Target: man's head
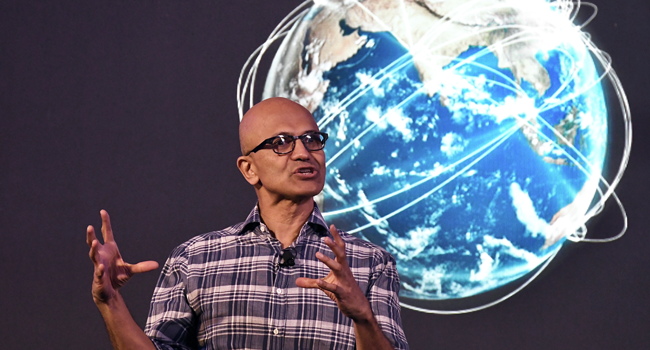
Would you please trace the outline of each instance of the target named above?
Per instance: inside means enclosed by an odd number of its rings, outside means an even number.
[[[288,99],[275,97],[263,101],[252,107],[244,116],[240,124],[239,133],[242,156],[238,158],[238,167],[248,182],[255,187],[259,199],[275,201],[288,199],[297,201],[311,198],[323,189],[325,177],[325,156],[323,150],[308,150],[302,139],[284,138],[290,142],[294,142],[294,150],[286,154],[277,154],[274,150],[272,145],[262,144],[265,140],[279,135],[294,136],[300,136],[310,132],[319,132],[318,127],[313,117],[309,111],[300,105]],[[259,146],[258,150],[251,152]]]

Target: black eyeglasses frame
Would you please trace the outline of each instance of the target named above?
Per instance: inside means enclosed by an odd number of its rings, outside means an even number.
[[[287,135],[277,135],[264,140],[259,145],[245,155],[247,156],[260,150],[265,148],[268,145],[272,145],[275,147],[270,147],[276,154],[281,155],[292,153],[295,148],[296,140],[299,138],[307,150],[311,152],[321,150],[325,147],[325,144],[328,138],[328,134],[321,132],[308,132],[299,136]],[[308,149],[304,140],[305,138],[314,135],[318,135],[322,138],[321,143],[322,143],[322,147],[315,149]],[[292,145],[290,150],[286,152],[278,152],[273,142],[279,138],[285,138],[290,141]]]

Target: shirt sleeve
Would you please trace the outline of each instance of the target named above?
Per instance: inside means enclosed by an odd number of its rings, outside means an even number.
[[[403,329],[400,312],[399,298],[398,298],[400,283],[395,260],[389,253],[379,250],[377,254],[377,264],[373,267],[367,297],[375,317],[383,333],[395,349],[408,350],[409,348]]]
[[[174,250],[165,263],[152,297],[148,318],[145,328],[145,332],[152,341],[156,348],[161,350],[176,349],[188,350],[198,348],[196,330],[197,332],[197,316],[189,304],[187,298],[187,255],[184,245]]]

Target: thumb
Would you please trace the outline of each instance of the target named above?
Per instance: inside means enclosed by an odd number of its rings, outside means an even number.
[[[295,283],[298,287],[305,288],[318,288],[318,285],[317,280],[303,277],[299,277],[301,278],[297,278]]]
[[[136,273],[142,273],[151,271],[156,269],[160,266],[159,265],[156,261],[143,261],[145,262],[140,262],[131,266],[131,272],[135,274]]]

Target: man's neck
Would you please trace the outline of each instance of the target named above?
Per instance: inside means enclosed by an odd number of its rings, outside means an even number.
[[[283,249],[291,245],[297,238],[303,225],[304,225],[312,213],[314,206],[313,198],[311,198],[297,202],[287,200],[276,202],[265,201],[260,197],[259,204],[260,215],[264,223],[275,237],[280,241]]]

